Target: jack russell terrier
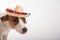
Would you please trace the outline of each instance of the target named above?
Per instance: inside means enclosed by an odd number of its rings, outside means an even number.
[[[20,33],[23,34],[27,32],[27,28],[25,27],[26,21],[26,17],[27,17],[31,14],[28,15],[27,13],[23,13],[23,11],[22,7],[18,6],[16,6],[15,10],[7,9],[6,8],[6,12],[7,14],[1,17],[0,18],[0,40],[7,40],[7,36],[10,30],[10,29],[14,29]]]

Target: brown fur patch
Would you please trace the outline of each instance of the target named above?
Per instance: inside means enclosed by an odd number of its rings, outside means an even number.
[[[14,28],[19,22],[19,21],[18,17],[9,16],[9,22],[11,27]]]

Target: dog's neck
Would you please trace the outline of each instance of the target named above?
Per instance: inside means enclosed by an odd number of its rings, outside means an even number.
[[[11,28],[9,25],[8,21],[3,21],[5,22],[1,22],[5,27],[10,28]]]

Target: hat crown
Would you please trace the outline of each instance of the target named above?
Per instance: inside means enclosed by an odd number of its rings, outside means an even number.
[[[23,12],[23,8],[21,6],[17,5],[14,10],[18,12]]]

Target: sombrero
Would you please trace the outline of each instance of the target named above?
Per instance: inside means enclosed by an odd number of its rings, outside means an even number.
[[[16,6],[14,10],[8,8],[6,9],[6,13],[11,16],[20,17],[18,18],[24,17],[25,18],[29,16],[30,14],[31,13],[26,13],[24,12],[22,7],[18,5],[19,6]]]

